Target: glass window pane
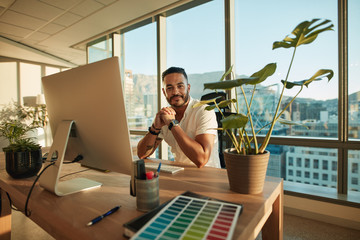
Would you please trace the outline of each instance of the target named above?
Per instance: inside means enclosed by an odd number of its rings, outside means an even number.
[[[167,17],[166,21],[167,41],[167,67],[175,66],[184,68],[188,75],[191,86],[190,94],[193,98],[200,99],[202,95],[210,91],[203,91],[203,84],[206,82],[212,82],[220,80],[225,68],[225,60],[224,53],[225,49],[224,32],[224,1],[220,0],[215,0],[185,11],[179,13],[172,16]]]
[[[338,109],[337,105],[338,93],[338,70],[337,11],[337,0],[324,0],[314,1],[310,0],[294,1],[279,0],[275,1],[260,0],[255,2],[251,1],[235,1],[235,23],[236,75],[241,76],[250,76],[269,63],[277,63],[277,71],[260,85],[253,101],[252,111],[256,113],[254,121],[258,129],[271,120],[276,108],[282,88],[281,80],[286,79],[294,48],[280,48],[272,50],[273,42],[283,40],[301,22],[318,18],[331,20],[334,25],[335,31],[328,31],[321,34],[312,44],[300,46],[296,51],[294,61],[289,76],[289,81],[297,81],[308,79],[319,69],[332,69],[335,75],[328,84],[326,80],[312,83],[309,87],[304,89],[283,115],[287,119],[305,123],[311,129],[307,130],[303,127],[286,126],[278,123],[273,134],[282,135],[320,137],[327,137],[336,138],[338,134],[338,125],[337,121]],[[295,96],[299,88],[285,90],[282,108],[290,101],[289,97]],[[294,9],[302,14],[294,14]],[[239,90],[240,98],[244,99]],[[247,90],[250,94],[252,90]]]
[[[107,36],[93,42],[89,44],[88,49],[88,63],[90,63],[102,60],[108,58],[112,57],[112,51],[113,53],[112,44],[112,38],[111,38],[108,36]]]
[[[359,46],[360,38],[359,26],[358,24],[360,21],[360,1],[356,0],[349,0],[348,5],[348,13],[349,17],[348,28],[348,34],[349,54],[348,59],[349,65],[348,67],[349,85],[349,138],[354,139],[360,139],[360,124],[359,126],[360,118],[360,80],[360,44]]]
[[[157,55],[156,50],[156,24],[154,23],[149,24],[123,34],[124,43],[123,43],[125,55],[123,65],[125,69],[125,74],[122,78],[124,86],[124,93],[129,129],[147,129],[151,124],[157,112],[157,63],[156,59]]]
[[[52,67],[50,67],[46,66],[45,69],[45,76],[46,76],[60,72],[60,68]]]
[[[271,152],[267,172],[268,176],[280,177],[287,181],[302,183],[327,187],[336,188],[337,186],[337,149],[304,147],[274,145],[269,145],[267,149]],[[351,179],[350,175],[348,179]]]
[[[13,101],[17,102],[17,74],[16,63],[14,62],[0,62],[0,110],[5,104],[5,106],[9,104]]]
[[[38,94],[41,94],[41,69],[40,65],[31,64],[25,63],[20,63],[20,89],[21,97],[35,97],[35,100]]]
[[[138,142],[144,137],[141,135],[130,135],[130,140],[132,149],[133,157],[136,158],[137,156],[137,146]],[[153,154],[154,159],[155,158],[159,158],[159,148],[157,148]]]
[[[360,168],[359,170],[360,164],[360,151],[358,150],[349,150],[348,155],[348,191],[353,191],[360,192]]]

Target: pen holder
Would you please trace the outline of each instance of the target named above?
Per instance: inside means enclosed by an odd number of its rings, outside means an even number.
[[[160,178],[156,177],[150,180],[145,180],[137,179],[135,180],[136,188],[136,199],[137,209],[140,211],[147,212],[159,206],[159,179]]]

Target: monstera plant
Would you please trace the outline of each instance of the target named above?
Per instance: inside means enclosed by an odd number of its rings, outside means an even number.
[[[221,114],[220,108],[227,106],[232,107],[237,113],[226,117],[224,115],[222,121],[222,128],[229,136],[238,154],[258,154],[264,152],[268,144],[276,122],[293,125],[303,125],[300,123],[294,122],[281,118],[283,114],[289,107],[299,94],[313,82],[326,79],[330,81],[334,74],[332,70],[328,69],[321,69],[311,75],[307,79],[295,81],[290,81],[289,76],[298,47],[309,44],[315,41],[319,34],[328,31],[333,30],[333,25],[330,20],[324,20],[314,19],[310,21],[305,21],[296,26],[291,35],[286,36],[282,41],[277,41],[273,43],[273,49],[284,48],[293,48],[292,56],[287,73],[286,78],[281,80],[282,88],[276,108],[271,121],[260,129],[256,130],[253,123],[253,114],[251,110],[253,100],[258,86],[266,80],[267,78],[275,73],[277,67],[277,63],[270,63],[260,70],[254,73],[249,77],[229,80],[225,80],[228,75],[232,73],[232,65],[223,75],[219,82],[205,83],[203,89],[220,90],[230,90],[239,88],[242,93],[247,112],[241,113],[237,103],[242,100],[237,98],[222,101],[218,103],[216,98],[202,101],[194,107],[205,104],[214,103],[206,108],[208,111],[218,107]],[[290,100],[283,109],[281,109],[283,97],[286,89],[299,88],[298,92]],[[257,142],[257,134],[267,127],[269,127],[262,145]],[[249,100],[245,93],[244,86],[249,85],[253,86],[251,98]],[[236,129],[238,134],[235,134],[234,129]]]
[[[316,40],[319,34],[333,30],[333,25],[330,20],[314,19],[310,21],[304,21],[297,25],[290,35],[286,36],[282,41],[277,41],[273,43],[273,50],[280,48],[286,48],[293,49],[293,51],[286,78],[281,80],[282,88],[276,107],[270,122],[266,124],[259,129],[255,128],[253,119],[256,113],[252,112],[252,108],[254,97],[257,91],[258,86],[275,73],[277,67],[277,63],[270,63],[257,72],[253,73],[250,77],[235,79],[231,67],[225,72],[219,82],[205,83],[203,88],[214,90],[234,90],[236,98],[224,100],[217,102],[217,98],[212,99],[199,102],[195,107],[205,104],[210,104],[205,108],[208,110],[218,109],[219,113],[223,114],[221,122],[223,127],[219,129],[225,131],[231,140],[233,145],[233,149],[227,149],[223,152],[229,181],[230,189],[236,192],[248,194],[256,194],[262,192],[264,184],[270,152],[266,150],[276,123],[295,125],[302,125],[301,123],[293,122],[281,117],[291,105],[298,95],[312,83],[326,79],[330,81],[334,74],[332,70],[328,69],[321,69],[312,74],[310,72],[308,78],[294,81],[289,78],[296,52],[300,46],[306,45],[310,44]],[[285,90],[293,88],[298,88],[297,93],[286,102],[282,109]],[[239,101],[237,93],[238,89],[241,91],[246,111],[240,113]],[[264,130],[266,133],[265,137],[261,145],[257,139],[257,135]],[[226,117],[220,109],[225,107],[234,109],[233,114],[226,114]],[[248,85],[252,88],[250,97],[246,95],[244,87]],[[304,66],[302,72],[307,72]]]

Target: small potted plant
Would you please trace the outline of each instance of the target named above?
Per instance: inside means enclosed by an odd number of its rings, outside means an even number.
[[[9,145],[3,148],[5,154],[6,166],[6,170],[11,177],[16,178],[24,178],[36,175],[42,167],[42,155],[41,146],[34,141],[34,137],[30,137],[29,134],[37,128],[45,126],[47,122],[46,117],[46,110],[45,105],[41,105],[34,107],[25,107],[15,104],[13,104],[3,109],[0,113],[0,136],[6,139]]]
[[[227,116],[223,115],[221,122],[222,126],[221,130],[225,131],[231,140],[233,145],[233,149],[225,149],[224,156],[231,190],[242,193],[262,193],[268,161],[270,154],[266,149],[275,126],[277,122],[290,125],[303,125],[300,123],[294,122],[281,118],[283,114],[304,88],[309,86],[310,83],[326,79],[330,81],[333,76],[333,71],[328,69],[321,69],[307,79],[299,81],[290,81],[288,78],[293,62],[297,48],[302,45],[310,44],[316,39],[319,34],[333,29],[333,25],[330,20],[324,20],[314,19],[310,21],[305,21],[296,26],[291,35],[287,36],[281,41],[277,41],[273,43],[273,49],[282,48],[294,48],[286,79],[281,81],[283,87],[277,104],[276,109],[271,121],[260,129],[255,129],[253,121],[254,114],[251,110],[252,103],[258,84],[263,82],[276,71],[276,63],[271,63],[267,65],[247,78],[234,79],[231,66],[218,82],[204,84],[204,89],[221,90],[230,90],[240,88],[246,108],[246,113],[241,113],[238,98],[236,92],[236,98],[225,100],[217,103],[217,98],[201,101],[197,106],[212,103],[205,109],[210,110],[217,108],[221,114],[223,112],[219,109],[227,106],[234,109],[234,114]],[[290,89],[296,87],[300,87],[297,93],[281,110],[284,93],[286,89]],[[257,134],[266,129],[266,134],[264,140],[261,144],[257,141]],[[246,94],[244,88],[245,84],[253,86],[250,99]],[[230,74],[231,80],[224,80]]]

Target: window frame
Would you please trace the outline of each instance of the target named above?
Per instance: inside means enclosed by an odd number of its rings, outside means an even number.
[[[285,194],[304,197],[312,199],[319,199],[347,205],[354,205],[360,208],[360,202],[358,193],[348,192],[348,177],[349,173],[348,150],[360,150],[360,140],[348,138],[348,69],[348,0],[338,0],[338,23],[338,69],[333,71],[338,71],[339,75],[338,104],[338,138],[322,138],[283,136],[272,136],[269,144],[302,147],[311,147],[337,150],[337,187],[335,191],[326,191],[330,189],[319,186],[309,185],[296,183],[294,180],[285,181],[284,186]],[[182,4],[172,9],[167,9],[162,12],[157,12],[153,15],[149,15],[152,21],[157,21],[158,67],[158,86],[161,86],[160,75],[165,70],[166,58],[166,38],[166,27],[164,27],[166,17],[181,12],[208,2],[208,0],[200,0]],[[225,67],[224,71],[234,64],[234,54],[235,50],[234,41],[235,37],[234,22],[234,6],[235,0],[224,0],[225,16]],[[123,29],[130,30],[144,23],[145,16],[142,16],[139,21],[123,27]],[[161,87],[158,88],[158,105],[160,109],[162,105],[161,92]],[[136,135],[145,135],[147,131],[143,131],[137,130],[136,131],[130,130],[130,133]],[[322,169],[321,163],[322,159],[318,159],[318,170]],[[315,159],[310,159],[310,166],[314,167]],[[262,142],[264,137],[259,136],[257,141]],[[232,92],[226,92],[230,97]],[[322,176],[319,175],[319,181]],[[301,168],[306,169],[303,165]],[[294,165],[296,164],[294,158]],[[327,168],[331,170],[330,166]]]

